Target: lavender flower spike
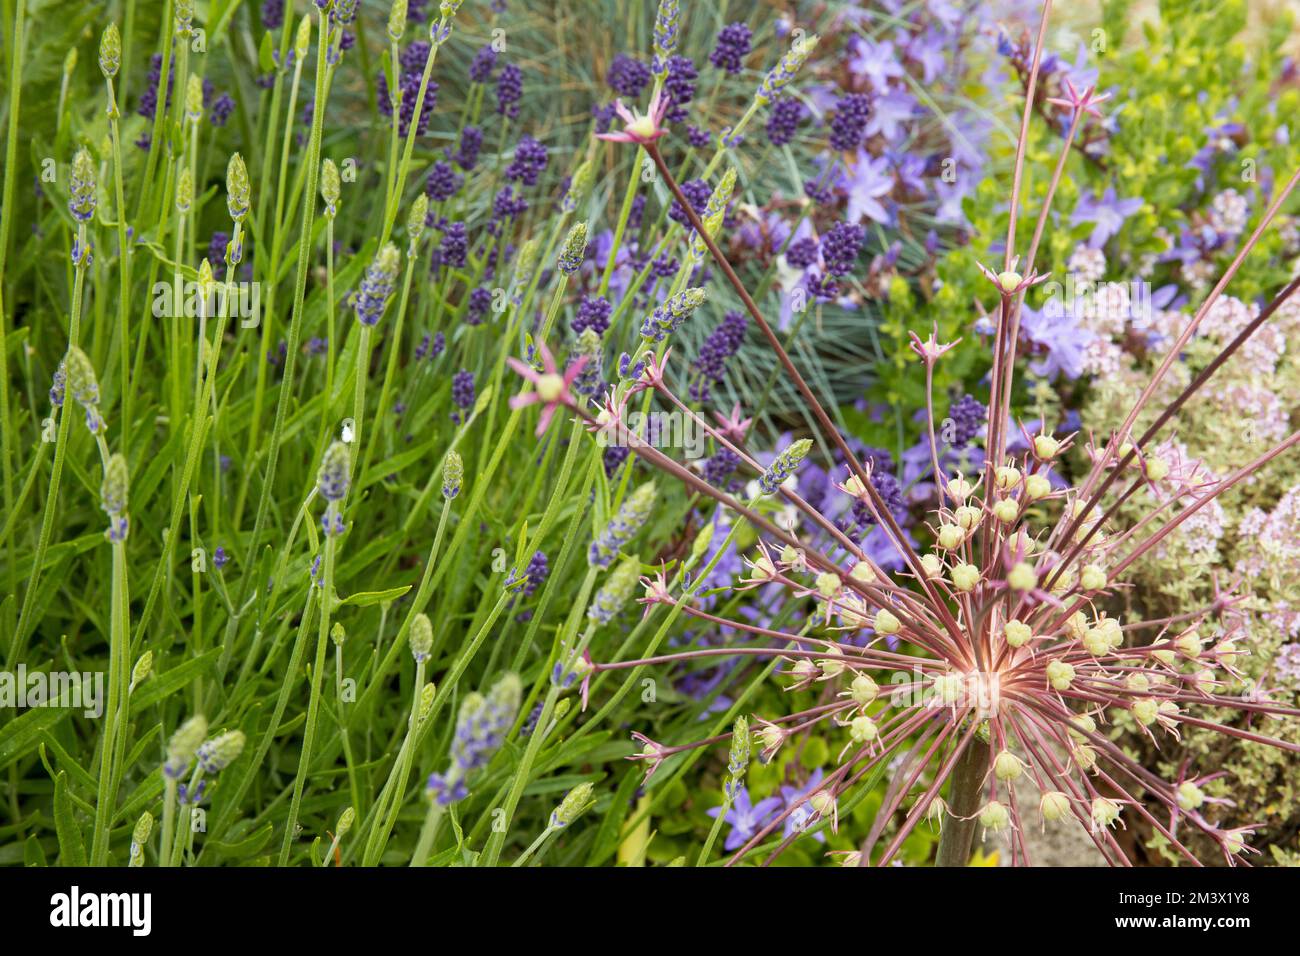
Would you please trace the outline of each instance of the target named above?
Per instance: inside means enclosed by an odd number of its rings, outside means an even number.
[[[400,254],[396,246],[390,241],[379,251],[366,273],[356,298],[355,309],[358,321],[367,326],[375,326],[382,317],[386,303],[393,290],[400,262]]]
[[[756,93],[756,102],[760,105],[767,105],[779,95],[791,81],[817,46],[819,39],[817,35],[806,35],[796,39],[791,48],[782,58],[778,65],[765,76]]]
[[[350,451],[347,444],[336,440],[326,449],[318,474],[318,488],[321,494],[327,501],[336,502],[345,497],[350,484]]]
[[[206,741],[197,748],[196,757],[201,768],[208,774],[216,773],[228,766],[242,753],[246,740],[243,731],[235,730],[220,735]]]
[[[655,55],[653,68],[656,75],[662,76],[666,74],[668,60],[676,51],[679,31],[680,11],[678,0],[660,0],[654,27],[654,51]]]
[[[760,490],[765,495],[775,494],[779,486],[793,474],[810,450],[812,443],[810,439],[802,439],[793,443],[778,455],[759,479]]]
[[[567,236],[558,261],[559,270],[566,276],[572,276],[580,267],[585,256],[587,241],[587,226],[585,222],[579,222],[573,226]]]
[[[665,337],[678,329],[705,300],[707,293],[704,288],[697,287],[687,289],[670,298],[642,323],[640,334],[646,339],[661,342]]]
[[[640,561],[635,557],[630,557],[623,560],[608,577],[589,605],[587,613],[589,620],[598,624],[608,624],[624,607],[639,583],[641,568]]]
[[[656,492],[655,482],[651,481],[640,486],[625,501],[606,527],[589,547],[589,564],[606,569],[622,547],[636,535],[649,516],[653,508]]]
[[[70,188],[69,211],[78,222],[90,221],[95,211],[96,205],[96,171],[94,163],[88,151],[84,148],[78,150],[73,161]]]

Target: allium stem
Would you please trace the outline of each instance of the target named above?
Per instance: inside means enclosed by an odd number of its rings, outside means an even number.
[[[975,818],[980,805],[984,782],[989,770],[989,746],[976,736],[970,742],[958,759],[952,771],[948,801],[948,811],[944,819],[935,865],[943,867],[963,867],[969,864],[977,822]]]

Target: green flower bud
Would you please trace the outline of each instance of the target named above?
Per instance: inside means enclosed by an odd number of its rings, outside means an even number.
[[[1113,800],[1102,797],[1097,797],[1092,801],[1091,810],[1091,816],[1093,823],[1094,831],[1112,826],[1120,818],[1120,805]]]
[[[196,757],[203,772],[211,774],[218,773],[239,757],[244,748],[246,740],[243,731],[236,730],[221,734],[206,741],[197,748]]]
[[[387,23],[387,30],[390,40],[394,43],[400,42],[405,30],[408,13],[408,5],[407,0],[394,0]]]
[[[72,397],[87,410],[96,407],[99,401],[99,391],[96,373],[87,355],[78,347],[70,346],[64,358],[64,369],[67,388]]]
[[[187,119],[191,122],[197,124],[201,119],[204,112],[204,97],[202,80],[197,74],[191,73],[188,78],[185,99],[185,107]]]
[[[410,629],[409,645],[416,662],[427,659],[431,650],[433,642],[433,631],[431,622],[428,616],[422,612],[415,616]]]
[[[336,827],[336,837],[341,838],[350,830],[355,820],[355,811],[352,806],[348,806],[342,813],[339,818]]]
[[[187,39],[193,34],[192,24],[194,13],[194,0],[176,0],[174,8],[174,21],[175,31],[178,36]]]
[[[167,749],[167,760],[164,773],[174,779],[182,774],[193,758],[198,747],[203,741],[207,733],[208,727],[206,719],[201,715],[195,715],[185,722],[170,738]]]
[[[640,574],[640,561],[634,557],[629,557],[620,562],[605,580],[604,584],[591,601],[587,611],[588,620],[600,624],[609,623],[622,609],[629,599],[637,586]]]
[[[1075,669],[1071,664],[1060,660],[1052,660],[1047,664],[1045,671],[1048,681],[1055,690],[1062,691],[1069,689],[1075,676]]]
[[[111,22],[103,32],[99,50],[99,63],[101,71],[106,79],[113,79],[119,71],[121,58],[121,41],[119,32],[115,22]]]
[[[460,492],[463,480],[463,463],[460,455],[453,451],[448,453],[443,469],[442,492],[445,498],[449,500],[457,496]]]
[[[558,266],[561,272],[567,276],[572,275],[577,272],[581,265],[585,256],[587,239],[587,226],[585,222],[579,222],[572,226],[566,238],[558,260]]]
[[[332,219],[337,214],[341,188],[339,172],[333,161],[327,158],[322,161],[320,177],[320,191],[322,198],[326,205],[325,215]]]
[[[346,633],[343,625],[339,622],[335,621],[332,626],[330,634],[332,642],[337,646],[343,645],[346,639]]]
[[[1177,802],[1184,811],[1189,812],[1199,809],[1205,803],[1205,795],[1201,788],[1191,781],[1185,781],[1177,788]]]
[[[152,831],[154,820],[151,812],[145,811],[138,820],[133,830],[132,839],[132,843],[136,845],[144,845],[148,840]]]
[[[312,30],[312,18],[308,15],[301,17],[295,39],[294,52],[299,63],[303,62],[309,53]]]
[[[414,255],[419,242],[423,235],[425,228],[425,222],[428,211],[428,199],[426,194],[420,193],[412,205],[406,226],[409,242],[410,254]]]
[[[120,453],[115,453],[110,457],[105,469],[101,487],[101,506],[108,515],[116,516],[126,511],[128,503],[129,479],[126,458]]]
[[[1070,800],[1066,794],[1060,791],[1047,791],[1042,796],[1039,809],[1042,816],[1047,822],[1055,822],[1064,818],[1070,811]]]
[[[427,719],[431,712],[436,696],[436,685],[431,681],[425,684],[421,689],[420,699],[417,711],[419,720],[422,721]]]
[[[152,671],[153,663],[153,652],[147,649],[140,657],[133,668],[130,683],[130,688],[133,689],[149,677]]]
[[[178,212],[184,214],[189,212],[193,199],[193,178],[190,170],[183,160],[178,160],[179,169],[176,189],[175,202]]]
[[[558,807],[553,812],[550,819],[550,827],[557,829],[567,827],[591,807],[595,802],[591,795],[594,788],[592,783],[584,782],[568,792]]]
[[[774,495],[780,485],[790,478],[807,455],[813,445],[810,439],[802,439],[793,443],[777,456],[764,472],[758,482],[761,494]]]
[[[993,763],[993,770],[998,780],[1007,781],[1018,779],[1024,772],[1024,762],[1009,750],[1002,750],[995,757]]]
[[[83,147],[78,150],[74,157],[71,170],[69,209],[74,218],[80,223],[88,222],[93,216],[97,203],[97,171],[95,163],[88,151]]]
[[[237,152],[230,157],[227,169],[227,201],[229,216],[237,223],[242,222],[249,210],[250,194],[250,185],[246,167],[242,156]]]
[[[989,802],[980,810],[978,818],[981,825],[986,831],[1000,832],[1010,826],[1010,815],[1008,810],[1001,802],[994,800]]]

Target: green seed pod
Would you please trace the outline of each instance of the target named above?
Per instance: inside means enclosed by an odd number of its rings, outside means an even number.
[[[420,193],[412,206],[407,223],[407,231],[409,243],[410,254],[414,255],[425,228],[425,222],[428,211],[428,198],[424,193]]]
[[[346,639],[346,633],[344,628],[341,623],[337,621],[333,623],[330,634],[332,642],[337,646],[342,646]]]
[[[227,201],[230,217],[237,223],[242,221],[248,213],[250,200],[250,185],[246,167],[241,155],[237,152],[230,157],[227,169]]]
[[[566,827],[572,823],[594,804],[594,800],[591,795],[594,788],[592,782],[584,782],[568,792],[560,804],[552,814],[550,820],[550,827],[558,829]]]
[[[310,49],[312,26],[312,18],[308,15],[301,18],[296,35],[294,50],[296,58],[300,63],[306,59]]]
[[[85,408],[89,409],[97,406],[99,401],[99,391],[96,373],[87,355],[79,347],[70,346],[65,356],[64,366],[67,388],[72,397]]]
[[[460,492],[463,480],[463,463],[460,455],[452,450],[448,455],[443,468],[442,491],[445,498],[449,500],[457,496]]]
[[[400,42],[405,30],[408,12],[408,5],[407,0],[394,0],[388,19],[387,30],[390,40],[394,43]]]
[[[154,819],[151,813],[145,811],[138,820],[134,828],[132,838],[132,843],[138,845],[144,845],[148,840],[152,831]]]
[[[433,642],[433,631],[431,621],[425,613],[420,613],[415,616],[410,629],[409,645],[416,662],[426,660],[431,650]]]
[[[104,511],[111,516],[119,515],[126,510],[128,502],[129,480],[127,464],[124,455],[115,452],[110,458],[106,466],[101,486],[101,504]]]
[[[579,222],[572,226],[566,238],[558,260],[558,266],[563,275],[570,276],[577,272],[580,267],[585,256],[587,241],[587,226],[585,222]]]
[[[322,198],[326,204],[326,216],[332,219],[337,214],[341,188],[339,172],[333,161],[327,158],[322,161],[320,180],[320,190]]]
[[[101,71],[106,79],[113,79],[119,71],[121,58],[121,41],[119,32],[115,22],[111,22],[103,32],[99,50],[99,62]]]

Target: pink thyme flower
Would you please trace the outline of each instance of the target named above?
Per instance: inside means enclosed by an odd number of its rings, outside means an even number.
[[[543,371],[539,372],[528,364],[511,356],[506,360],[516,372],[535,387],[533,391],[521,393],[510,400],[510,408],[516,409],[541,402],[544,406],[537,425],[536,435],[540,437],[547,429],[557,409],[562,406],[574,407],[576,403],[570,388],[588,360],[585,356],[575,360],[561,376],[553,356],[544,343],[539,346],[543,364]]]
[[[623,130],[618,132],[596,134],[597,138],[609,141],[649,145],[667,134],[667,130],[661,125],[669,104],[661,89],[654,94],[647,114],[634,110],[629,111],[619,99],[615,101],[614,108],[626,124]]]

